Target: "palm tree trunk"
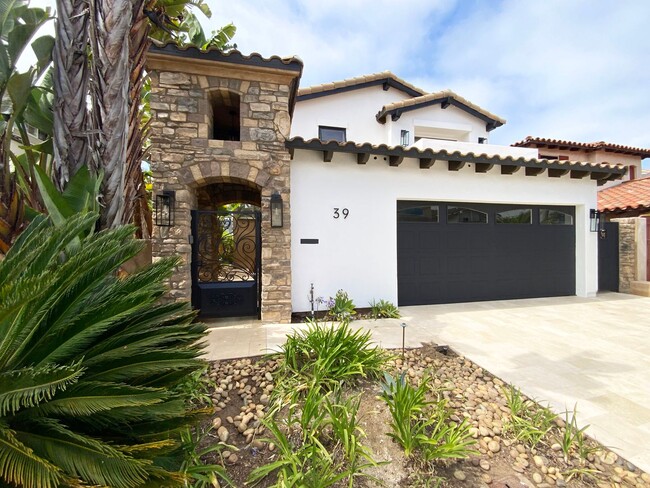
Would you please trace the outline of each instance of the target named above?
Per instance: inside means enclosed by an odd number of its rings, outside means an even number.
[[[127,149],[125,201],[126,205],[125,214],[126,222],[132,219],[138,227],[138,238],[148,238],[151,234],[151,213],[148,204],[141,164],[146,155],[145,143],[148,132],[148,125],[143,125],[143,111],[141,107],[141,98],[145,81],[145,65],[147,53],[151,43],[149,39],[150,23],[143,11],[145,0],[135,0],[133,7],[133,24],[130,31],[129,46],[130,50],[131,74],[129,89],[130,94],[129,117],[129,135]]]
[[[88,34],[89,4],[84,0],[57,0],[56,40],[53,53],[54,65],[54,88],[56,101],[54,105],[54,180],[60,191],[82,165],[88,164],[93,168],[89,153],[87,100],[90,74],[88,67]]]
[[[93,77],[93,112],[94,126],[97,132],[97,155],[105,172],[102,188],[103,207],[100,218],[100,224],[102,228],[116,227],[127,222],[125,196],[126,164],[129,123],[129,87],[130,83],[129,38],[133,15],[133,2],[126,0],[91,0],[91,36]]]

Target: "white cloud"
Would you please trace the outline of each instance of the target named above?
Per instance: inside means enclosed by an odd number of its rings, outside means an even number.
[[[305,86],[385,70],[393,70],[405,76],[412,70],[414,55],[418,47],[426,43],[430,27],[435,25],[453,6],[455,2],[451,0],[412,0],[400,2],[388,0],[334,0],[327,2],[296,2],[277,0],[219,3],[213,13],[212,28],[232,21],[238,29],[235,39],[239,49],[244,52],[259,52],[264,55],[298,55],[306,63],[301,85]]]
[[[650,3],[643,0],[612,2],[608,0],[552,0],[523,2],[519,0],[461,2],[338,0],[327,2],[296,2],[273,0],[221,4],[215,11],[215,25],[232,20],[238,27],[236,40],[242,52],[257,51],[263,54],[297,54],[306,62],[302,86],[389,69],[416,85],[429,90],[448,88],[508,119],[508,124],[492,133],[492,142],[508,144],[529,135],[590,141],[599,140],[650,147],[650,98],[648,94],[650,38],[646,33],[645,24],[650,15]]]

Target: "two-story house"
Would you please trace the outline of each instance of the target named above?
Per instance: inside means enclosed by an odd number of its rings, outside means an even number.
[[[386,72],[299,90],[288,147],[292,150],[291,177],[292,245],[292,302],[294,310],[308,310],[307,292],[312,282],[318,295],[332,296],[340,287],[348,291],[360,307],[374,299],[387,298],[400,305],[408,305],[566,295],[593,296],[597,290],[597,236],[592,230],[598,184],[623,176],[620,166],[587,161],[580,163],[557,158],[541,159],[536,148],[489,145],[489,133],[505,123],[504,119],[448,90],[430,94]]]
[[[309,311],[312,283],[315,296],[329,297],[344,288],[360,308],[374,299],[387,299],[401,306],[406,305],[566,295],[593,296],[598,288],[597,235],[595,225],[598,185],[624,176],[623,165],[538,159],[537,149],[490,145],[488,136],[506,120],[448,90],[430,94],[387,72],[299,89],[303,65],[299,59],[209,51],[165,45],[153,46],[146,66],[151,77],[152,168],[157,209],[153,240],[153,258],[174,255],[183,259],[170,281],[172,299],[190,299],[203,316],[257,315],[266,322],[287,322],[292,312]]]

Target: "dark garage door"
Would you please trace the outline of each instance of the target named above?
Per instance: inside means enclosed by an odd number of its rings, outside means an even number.
[[[399,306],[569,295],[575,295],[575,242],[574,207],[482,204],[465,203],[397,201],[397,216],[398,302]]]

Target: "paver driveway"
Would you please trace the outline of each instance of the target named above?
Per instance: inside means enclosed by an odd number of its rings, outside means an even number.
[[[403,316],[401,320],[356,321],[355,325],[372,329],[374,340],[386,347],[401,347],[401,322],[407,322],[407,346],[418,346],[422,341],[446,344],[502,379],[519,387],[527,395],[550,403],[553,409],[559,412],[578,404],[578,422],[591,425],[588,432],[603,444],[609,446],[645,471],[650,472],[650,299],[608,292],[595,298],[565,297],[409,307],[401,308]],[[210,358],[238,357],[263,353],[278,346],[293,326],[281,325],[262,325],[250,322],[213,330],[207,352]]]

